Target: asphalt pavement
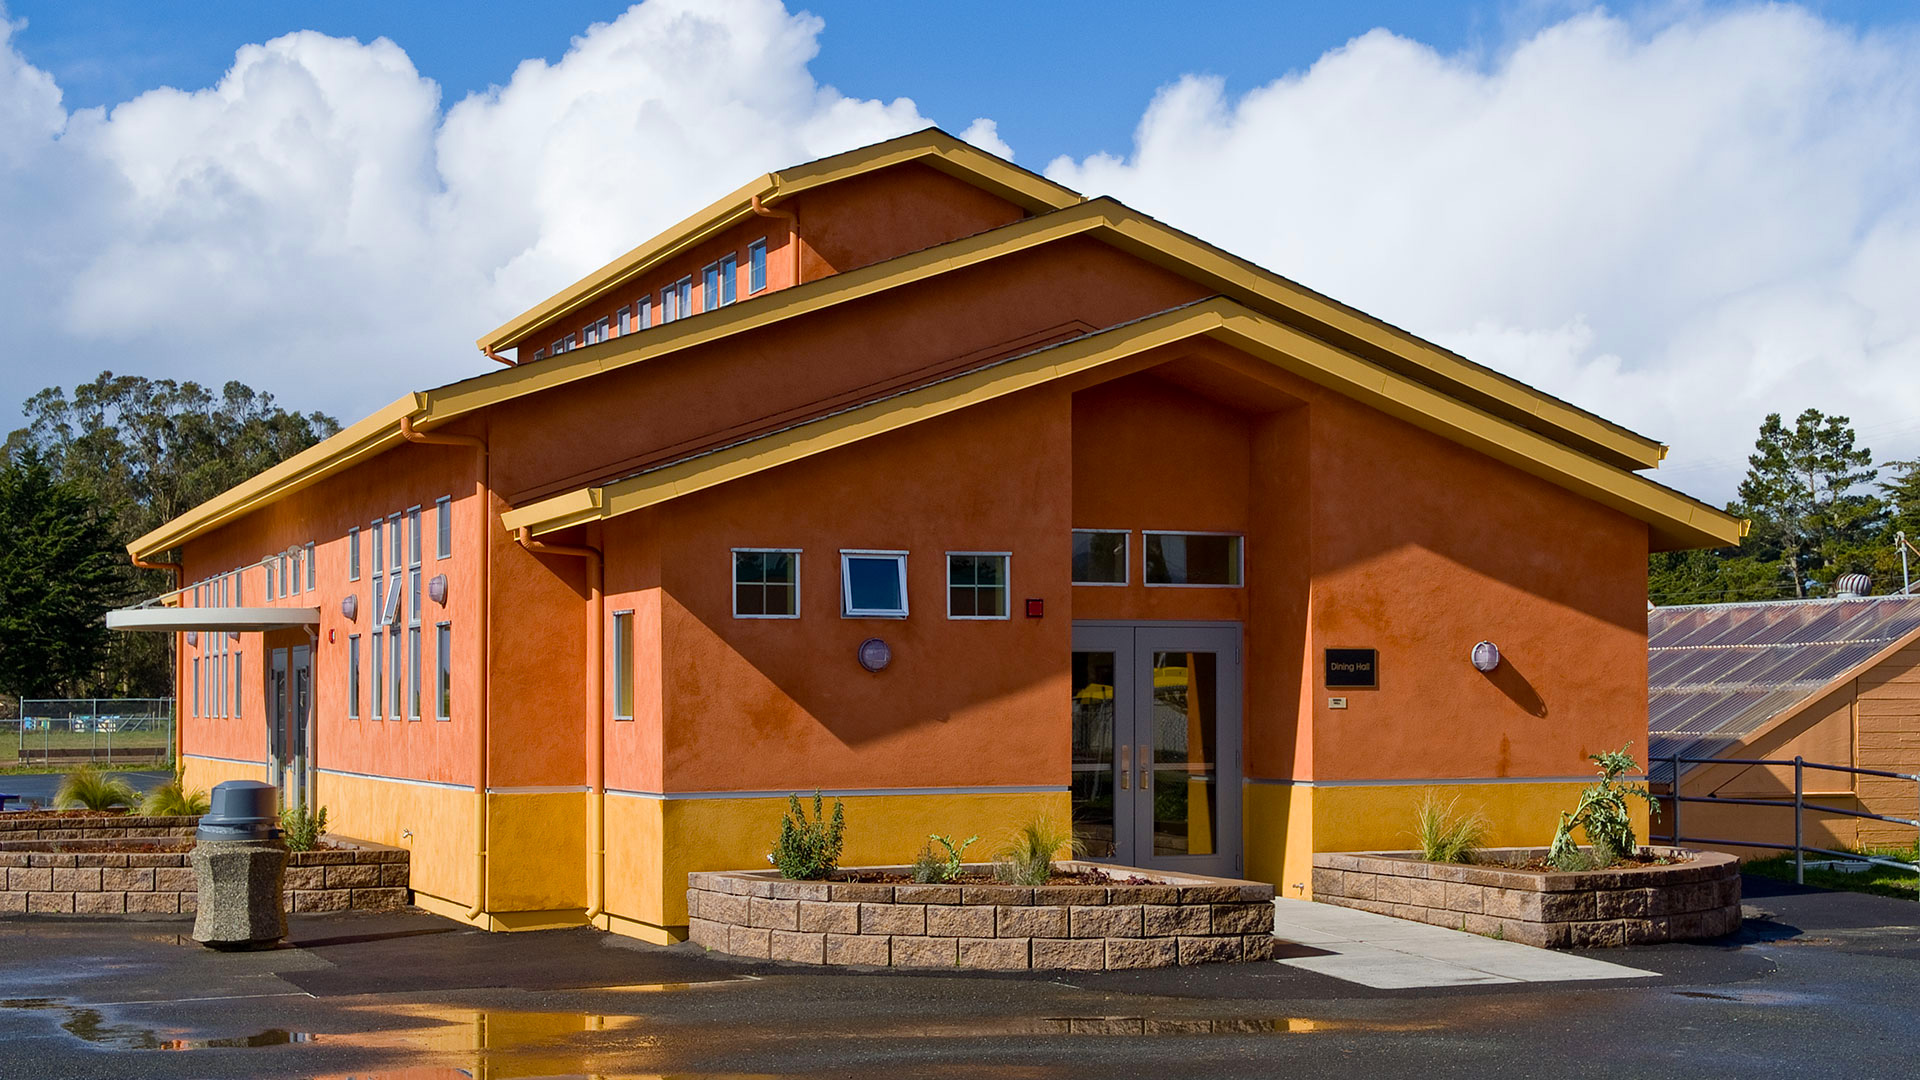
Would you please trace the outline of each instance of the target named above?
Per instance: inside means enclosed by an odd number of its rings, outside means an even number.
[[[33,804],[49,807],[63,777],[63,773],[0,774],[0,794],[19,796],[19,801],[8,803],[9,809],[18,810]],[[141,795],[171,779],[172,774],[164,771],[121,772],[115,771],[110,774],[127,779]]]
[[[289,947],[258,953],[214,953],[189,942],[189,922],[13,917],[0,923],[0,1077],[454,1077],[459,1076],[1166,1077],[1807,1076],[1914,1076],[1914,1002],[1920,999],[1920,903],[1747,881],[1749,922],[1740,935],[1716,942],[1595,951],[1581,954],[1654,974],[1633,979],[1381,989],[1278,963],[1095,974],[840,972],[714,957],[690,945],[661,948],[585,929],[490,935],[418,912],[295,917]]]

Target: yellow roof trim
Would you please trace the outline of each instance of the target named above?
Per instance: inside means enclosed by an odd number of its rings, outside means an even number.
[[[402,439],[398,428],[402,417],[419,413],[421,395],[416,393],[400,398],[358,422],[182,514],[129,544],[127,549],[134,559],[149,558],[242,516],[260,506],[311,485],[358,462],[379,454]]]
[[[935,127],[762,176],[686,218],[476,340],[483,353],[500,350],[567,311],[625,285],[657,265],[754,216],[750,203],[757,196],[765,206],[817,187],[916,160],[1039,214],[1085,201],[1078,193],[987,153]]]
[[[504,526],[544,534],[588,521],[621,515],[1180,341],[1203,335],[1648,523],[1655,549],[1723,546],[1738,541],[1743,522],[1630,471],[1595,460],[1512,421],[1483,412],[1440,391],[1316,339],[1235,301],[1216,298],[1058,345],[610,483],[569,492],[505,512]]]

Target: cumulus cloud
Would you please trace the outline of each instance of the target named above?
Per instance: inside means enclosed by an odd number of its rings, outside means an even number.
[[[489,368],[470,344],[477,334],[757,174],[926,126],[913,102],[848,99],[809,74],[822,22],[771,0],[647,0],[612,21],[587,27],[558,62],[524,61],[504,84],[444,107],[440,91],[391,40],[362,43],[304,31],[238,49],[232,68],[211,89],[152,91],[112,108],[65,112],[54,80],[22,59],[0,10],[0,237],[15,256],[0,265],[0,320],[13,329],[14,352],[0,369],[0,400],[16,401],[47,383],[85,380],[103,368],[213,382],[238,377],[300,407],[321,407],[352,418],[405,391]]]
[[[1850,414],[1882,456],[1920,452],[1920,326],[1914,300],[1920,260],[1920,45],[1912,36],[1862,36],[1789,6],[1687,12],[1646,23],[1590,11],[1531,33],[1491,58],[1449,55],[1376,29],[1297,72],[1231,100],[1217,79],[1189,77],[1163,89],[1141,119],[1130,155],[1054,160],[1047,174],[1078,189],[1105,192],[1473,358],[1673,444],[1673,459],[1657,476],[1717,502],[1731,497],[1760,418],[1809,406]]]

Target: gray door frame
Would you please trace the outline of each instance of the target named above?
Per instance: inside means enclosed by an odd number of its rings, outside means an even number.
[[[1111,652],[1114,657],[1114,777],[1121,778],[1124,765],[1128,778],[1115,785],[1115,852],[1109,861],[1150,868],[1222,876],[1239,876],[1244,866],[1241,812],[1243,706],[1242,625],[1234,622],[1144,621],[1088,620],[1073,623],[1072,648],[1075,652]],[[1211,652],[1216,655],[1214,797],[1216,852],[1205,855],[1157,855],[1153,853],[1154,813],[1152,777],[1154,718],[1153,653],[1157,651]]]

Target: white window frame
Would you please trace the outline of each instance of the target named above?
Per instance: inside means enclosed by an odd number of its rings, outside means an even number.
[[[615,320],[616,336],[632,333],[635,328],[633,321],[633,307],[629,305],[618,309]]]
[[[1123,580],[1116,582],[1086,582],[1073,580],[1069,583],[1075,588],[1094,587],[1128,587],[1131,583],[1131,574],[1132,558],[1131,547],[1132,531],[1127,529],[1074,528],[1069,531],[1074,534],[1086,533],[1091,534],[1110,534],[1117,533],[1125,537],[1126,549],[1123,556]],[[1070,574],[1072,552],[1069,548]]]
[[[771,547],[735,547],[729,551],[729,575],[730,605],[735,619],[754,620],[794,620],[800,618],[801,602],[801,557],[804,549]],[[790,554],[794,556],[794,611],[790,614],[742,614],[737,607],[739,581],[737,577],[737,556],[744,553],[773,553]]]
[[[766,290],[768,284],[767,263],[767,240],[762,238],[748,244],[748,296]],[[758,284],[754,284],[756,268],[758,273]]]
[[[906,619],[909,615],[909,599],[907,589],[907,550],[867,549],[840,549],[842,618],[855,618]],[[852,606],[849,558],[885,558],[895,558],[900,590],[900,606],[898,610],[872,609],[856,609]]]
[[[422,665],[423,629],[417,622],[408,627],[408,693],[407,712],[409,721],[418,723],[422,718]]]
[[[948,619],[956,621],[1007,621],[1011,619],[1011,606],[1013,591],[1011,587],[1011,551],[982,551],[960,550],[945,552],[946,558],[944,590]],[[1005,579],[1002,586],[1005,596],[1005,609],[1002,615],[956,615],[952,609],[952,590],[954,586],[951,577],[952,564],[951,559],[956,556],[997,557],[1004,559]]]
[[[317,586],[316,545],[314,541],[307,541],[304,547],[304,553],[306,562],[305,581],[306,591],[315,591]]]
[[[385,720],[385,642],[383,629],[377,626],[369,633],[370,717],[375,721]]]
[[[680,318],[685,318],[694,314],[692,307],[692,287],[693,277],[689,275],[681,279],[673,285]]]
[[[442,621],[435,624],[436,677],[434,691],[436,721],[451,721],[452,673],[452,621]]]
[[[360,683],[362,650],[361,649],[361,634],[348,634],[348,643],[347,671],[349,685],[347,689],[347,719],[361,719],[361,690]]]
[[[631,721],[637,702],[637,674],[634,659],[634,612],[631,608],[612,612],[609,636],[611,649],[610,706],[614,721]],[[622,713],[620,708],[623,689],[628,697],[626,713]]]
[[[453,534],[451,512],[452,496],[441,496],[436,501],[436,560],[449,559],[453,553]]]
[[[232,679],[232,716],[237,719],[243,717],[243,690],[244,686],[243,667],[244,653],[235,649],[231,655]]]
[[[1246,536],[1243,532],[1196,530],[1161,530],[1142,530],[1142,584],[1148,588],[1238,589],[1246,587]],[[1238,538],[1239,542],[1237,549],[1238,561],[1236,572],[1238,583],[1232,584],[1188,583],[1157,583],[1147,580],[1146,570],[1147,550],[1146,537],[1155,535],[1192,536],[1221,536]]]
[[[643,330],[651,327],[653,319],[654,308],[651,293],[639,300],[635,306],[635,324],[636,330]]]
[[[349,571],[348,580],[356,582],[361,579],[360,529],[358,526],[348,528],[347,537],[349,548]]]
[[[720,307],[721,281],[721,264],[717,260],[704,267],[701,274],[702,286],[702,311],[712,311]]]

